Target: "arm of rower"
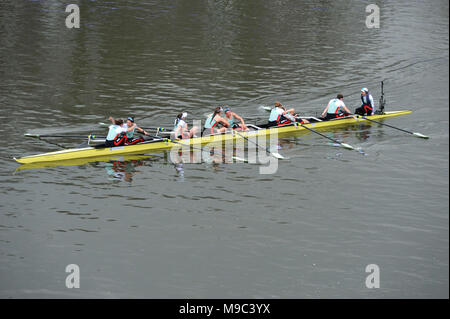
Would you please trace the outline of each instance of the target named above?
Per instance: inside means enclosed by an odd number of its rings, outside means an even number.
[[[128,132],[133,130],[137,127],[135,123],[134,125],[128,128],[127,129],[126,131]]]
[[[326,113],[328,112],[329,104],[331,102],[329,102],[324,110],[321,115],[322,118],[325,117]]]
[[[284,114],[289,113],[293,115],[294,115],[295,111],[295,109],[293,108],[286,110]]]
[[[137,130],[145,134],[145,135],[149,135],[145,130],[139,127],[136,127]]]
[[[344,105],[344,108],[343,106],[345,112],[349,114],[352,114],[352,112],[348,109],[346,105]]]
[[[370,99],[372,107],[372,114],[374,114],[376,108],[373,96],[371,95],[370,94]]]
[[[242,117],[237,114],[233,112],[232,115],[237,119],[244,125],[245,125],[245,123]]]
[[[115,121],[113,117],[111,116],[110,115],[109,119],[113,125],[114,123],[115,125]]]
[[[218,116],[216,119],[216,121],[221,123],[225,126],[228,127],[230,126],[228,121],[224,118]]]
[[[181,129],[182,128],[178,125],[176,128],[175,133],[175,139],[179,140],[178,136],[182,135],[180,131]]]
[[[239,120],[241,124],[241,128],[244,130],[248,130],[247,126],[245,124],[244,119],[240,116],[233,112],[234,113],[232,113],[235,118]]]

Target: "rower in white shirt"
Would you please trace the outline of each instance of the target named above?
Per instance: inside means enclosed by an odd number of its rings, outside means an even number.
[[[324,110],[321,115],[324,120],[328,120],[336,118],[340,118],[346,116],[351,115],[351,113],[349,109],[348,109],[343,101],[343,96],[340,92],[335,99],[330,100],[327,106]]]
[[[189,131],[188,125],[186,122],[187,114],[188,116],[187,112],[183,112],[183,113],[178,114],[174,122],[174,126],[175,138],[178,139],[184,139],[194,137],[196,137],[197,129],[196,125],[191,129]]]
[[[113,119],[110,116],[110,120],[114,121],[112,125],[109,126],[109,130],[106,138],[105,145],[108,147],[113,147],[125,145],[126,139],[127,139],[125,134],[127,130],[123,126],[123,120],[121,119]]]

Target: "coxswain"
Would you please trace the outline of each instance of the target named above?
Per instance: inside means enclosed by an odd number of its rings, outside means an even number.
[[[234,112],[232,112],[229,106],[224,106],[224,110],[225,118],[228,122],[229,123],[229,127],[235,130],[244,130],[244,131],[248,130],[247,126],[246,126],[244,121],[243,118]],[[236,123],[235,118],[240,122],[241,123]]]
[[[213,113],[206,119],[202,133],[202,136],[205,131],[205,130],[209,130],[210,134],[223,133],[227,130],[230,126],[229,122],[224,118],[221,115],[223,111],[223,107],[217,107]],[[219,129],[219,126],[223,126],[221,127]]]
[[[362,88],[361,91],[361,99],[362,103],[361,107],[360,107],[355,110],[355,114],[362,115],[362,116],[367,115],[373,115],[375,111],[375,105],[374,100],[372,96],[367,88]]]
[[[299,118],[297,113],[295,114],[295,108],[286,109],[281,103],[277,101],[274,107],[271,111],[268,122],[267,127],[286,125],[290,124],[294,121],[296,122],[300,122],[300,124],[306,124],[310,122],[308,120]]]
[[[189,130],[188,125],[186,122],[187,114],[188,116],[187,112],[183,112],[183,113],[178,114],[174,122],[174,126],[175,138],[178,139],[184,139],[189,138],[196,137],[197,129],[198,128],[194,126],[193,128]]]
[[[340,118],[346,116],[351,115],[351,113],[349,109],[348,109],[343,101],[343,94],[339,93],[335,99],[331,99],[326,107],[322,113],[321,117],[325,120],[328,120],[336,118]]]

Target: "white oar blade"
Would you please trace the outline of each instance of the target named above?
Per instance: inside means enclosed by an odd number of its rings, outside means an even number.
[[[429,137],[420,133],[414,132],[413,135],[418,137],[420,138],[429,139]]]
[[[276,158],[279,159],[285,159],[281,154],[277,153],[275,153],[271,152],[270,154]]]
[[[233,159],[237,161],[246,162],[248,161],[246,159],[234,156],[233,155]]]
[[[341,145],[345,148],[350,150],[354,150],[354,147],[350,145],[345,143],[341,143]]]

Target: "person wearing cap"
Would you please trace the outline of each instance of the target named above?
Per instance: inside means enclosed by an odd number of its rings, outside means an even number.
[[[205,130],[210,130],[210,134],[224,133],[230,126],[229,122],[224,118],[220,115],[223,111],[223,107],[217,107],[213,113],[206,119],[202,133],[202,136]],[[221,127],[219,129],[219,126],[223,126]]]
[[[346,116],[351,115],[351,113],[349,109],[348,109],[343,101],[343,94],[339,93],[335,99],[331,99],[326,107],[322,113],[321,117],[325,120],[328,120],[336,118],[340,118]]]
[[[189,130],[188,125],[186,122],[187,114],[188,116],[187,112],[183,112],[183,113],[178,114],[174,122],[174,126],[175,138],[178,139],[196,137],[197,127],[194,126],[193,128]]]
[[[367,88],[362,88],[361,91],[361,99],[362,103],[361,107],[360,107],[355,110],[355,114],[358,114],[363,116],[366,115],[373,115],[375,110],[375,105],[374,100],[372,96]]]
[[[287,110],[281,103],[277,101],[274,107],[271,111],[268,122],[267,127],[286,125],[290,124],[294,121],[299,122],[302,124],[306,124],[310,122],[305,119],[299,119],[297,114],[295,114],[295,109],[293,108]]]
[[[232,112],[229,106],[224,106],[223,108],[224,110],[225,118],[228,122],[229,123],[229,127],[236,130],[248,130],[242,117],[237,114],[234,112]],[[235,118],[241,123],[236,123],[234,118]]]

